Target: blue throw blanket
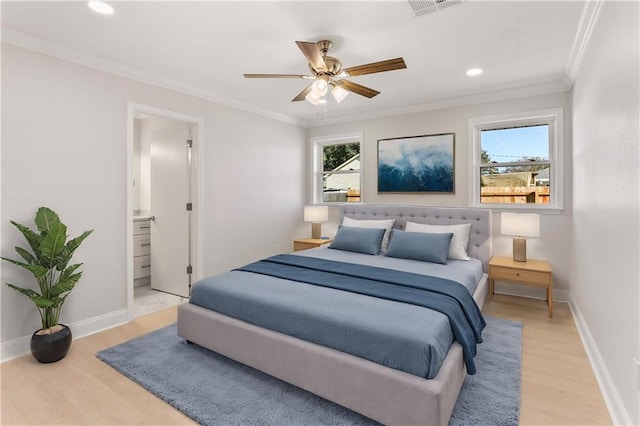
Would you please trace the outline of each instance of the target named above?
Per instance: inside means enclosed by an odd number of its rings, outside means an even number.
[[[457,282],[446,279],[382,268],[294,255],[277,255],[242,267],[235,270],[261,274],[380,298],[426,307],[445,314],[449,319],[454,336],[462,347],[468,374],[475,374],[476,370],[473,358],[476,354],[476,343],[482,343],[481,332],[486,323],[477,305],[465,287]]]

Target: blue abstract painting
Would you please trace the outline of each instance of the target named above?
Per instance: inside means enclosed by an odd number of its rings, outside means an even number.
[[[378,140],[378,192],[425,192],[454,193],[454,153],[455,133],[386,139]]]

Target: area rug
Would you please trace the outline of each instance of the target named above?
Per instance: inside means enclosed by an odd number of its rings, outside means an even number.
[[[187,344],[185,340],[177,336],[175,324],[97,353],[98,358],[202,425],[376,425],[374,421],[343,407],[194,344]],[[488,325],[483,332],[483,343],[479,345],[476,359],[477,375],[466,377],[449,425],[517,425],[519,420],[522,323],[486,317]]]

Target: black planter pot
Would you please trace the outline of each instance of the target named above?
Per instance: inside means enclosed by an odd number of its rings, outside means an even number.
[[[36,335],[37,331],[32,335],[31,342],[31,352],[35,359],[41,363],[53,363],[65,357],[70,347],[72,340],[72,334],[70,329],[66,325],[60,324],[64,328],[56,333],[44,335]]]

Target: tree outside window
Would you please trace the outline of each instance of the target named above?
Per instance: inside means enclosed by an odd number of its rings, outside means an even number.
[[[361,146],[361,136],[353,137],[318,140],[314,143],[315,170],[314,175],[314,203],[330,203],[359,202],[361,198],[361,162],[360,158]]]

